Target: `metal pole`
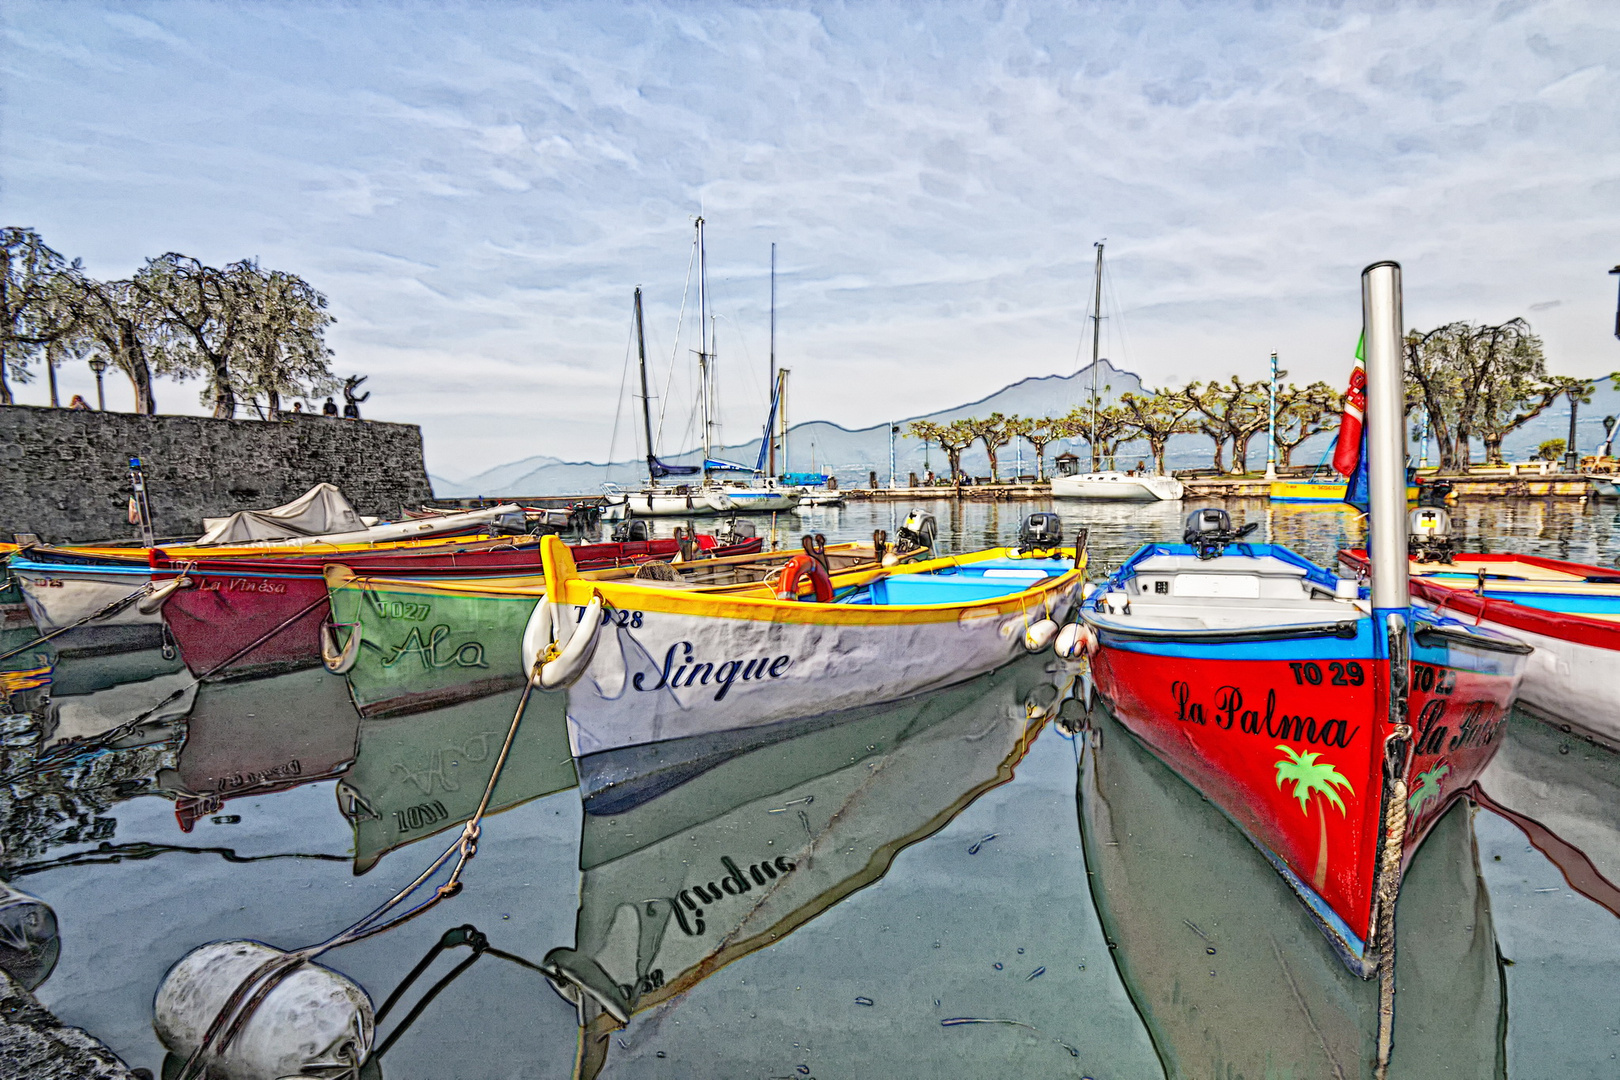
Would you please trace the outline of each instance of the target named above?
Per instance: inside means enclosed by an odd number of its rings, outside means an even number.
[[[776,244],[772,242],[770,252],[770,319],[769,360],[770,378],[768,384],[775,395],[777,388],[775,343],[776,327]],[[767,431],[768,446],[768,475],[774,477],[778,475],[776,467],[776,439],[775,430]]]
[[[896,451],[895,436],[899,429],[898,425],[892,422],[889,426],[889,487],[892,491],[896,486]]]
[[[1266,479],[1274,481],[1277,477],[1277,443],[1276,439],[1278,363],[1277,353],[1273,351],[1270,355],[1269,417],[1268,452]]]
[[[701,471],[702,480],[705,488],[710,480],[708,462],[711,456],[712,419],[711,412],[712,404],[710,390],[711,381],[709,347],[710,324],[707,309],[706,268],[706,252],[703,239],[704,220],[701,216],[695,221],[699,255],[699,333],[700,396],[702,416],[703,461]]]
[[[1402,293],[1399,264],[1381,261],[1365,269],[1362,276],[1367,389],[1367,443],[1370,497],[1369,531],[1372,568],[1371,600],[1375,612],[1409,608],[1406,506],[1406,447]]]
[[[1426,405],[1423,411],[1423,422],[1421,430],[1420,468],[1427,468],[1429,463],[1428,458],[1428,451],[1431,427],[1430,422],[1430,414]]]
[[[140,458],[132,458],[129,462],[133,495],[138,514],[143,548],[151,548],[155,546],[155,538],[152,522],[152,516]]]
[[[1565,468],[1567,472],[1573,473],[1578,471],[1579,465],[1579,453],[1577,443],[1577,427],[1578,401],[1576,395],[1576,388],[1572,386],[1567,393],[1570,407],[1569,428],[1565,459]]]
[[[1615,327],[1615,336],[1620,339],[1620,297],[1617,297],[1617,305]],[[1620,275],[1620,264],[1608,272],[1613,275]]]
[[[782,438],[782,467],[784,473],[791,471],[789,449],[789,426],[787,410],[788,406],[788,377],[790,369],[780,369],[779,377],[781,381],[780,402],[780,419]]]
[[[1100,469],[1101,463],[1096,439],[1098,398],[1098,368],[1100,352],[1100,311],[1104,242],[1095,242],[1096,255],[1094,303],[1092,319],[1094,323],[1091,400],[1091,428],[1089,439],[1091,458],[1091,471],[1095,473]]]

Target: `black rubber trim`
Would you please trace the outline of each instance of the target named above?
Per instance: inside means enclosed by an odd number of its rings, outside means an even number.
[[[1419,626],[1412,634],[1419,644],[1432,647],[1438,645],[1454,645],[1486,651],[1522,655],[1528,655],[1534,651],[1532,646],[1520,642],[1498,637],[1472,634],[1465,631],[1433,626]]]
[[[1304,638],[1330,637],[1351,640],[1357,636],[1357,623],[1353,622],[1247,629],[1174,630],[1141,628],[1123,628],[1086,621],[1100,633],[1127,640],[1154,642],[1171,642],[1182,641],[1201,644],[1210,644],[1292,640]]]

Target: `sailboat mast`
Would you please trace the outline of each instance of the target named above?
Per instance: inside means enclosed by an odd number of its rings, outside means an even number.
[[[1101,462],[1097,440],[1098,380],[1098,366],[1100,354],[1100,327],[1101,279],[1103,264],[1104,242],[1095,242],[1096,252],[1096,261],[1094,277],[1094,301],[1092,319],[1094,326],[1092,368],[1090,449],[1091,453],[1091,471],[1098,471]]]
[[[775,279],[776,257],[776,244],[772,242],[770,252],[770,287],[769,384],[774,399],[778,395],[775,349],[776,317],[776,288]],[[770,411],[770,418],[765,435],[768,443],[768,458],[767,475],[773,477],[777,475],[776,462],[775,408]],[[773,406],[779,404],[773,399]]]
[[[654,487],[658,482],[653,470],[653,462],[656,456],[650,412],[650,398],[648,382],[644,333],[642,291],[638,285],[634,293],[634,314],[643,409],[649,479]]]
[[[703,452],[702,475],[705,485],[709,479],[708,463],[711,457],[712,406],[710,388],[711,381],[709,343],[710,330],[707,301],[706,250],[704,244],[704,219],[700,216],[696,221],[699,269],[699,346],[700,392],[702,412],[702,448]]]

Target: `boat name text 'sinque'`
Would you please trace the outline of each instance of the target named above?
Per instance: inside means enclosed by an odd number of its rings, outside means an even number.
[[[647,673],[636,673],[631,684],[639,691],[654,691],[667,687],[678,688],[699,685],[718,687],[713,700],[724,700],[733,682],[779,678],[792,662],[789,656],[743,660],[727,660],[718,664],[693,662],[693,645],[683,640],[669,647],[656,683],[646,685]],[[683,650],[677,668],[677,650]]]

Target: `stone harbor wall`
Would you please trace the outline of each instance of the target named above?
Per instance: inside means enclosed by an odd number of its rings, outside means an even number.
[[[26,531],[54,544],[138,536],[127,520],[130,457],[142,460],[158,537],[191,537],[202,532],[202,519],[286,503],[322,481],[335,483],[362,514],[396,519],[404,508],[432,498],[418,426],[298,415],[276,421],[226,420],[188,416],[156,416],[21,406],[0,406],[0,541]]]
[[[66,1026],[40,1005],[31,993],[4,972],[0,970],[0,1080],[137,1080],[142,1077],[150,1080],[150,1071],[132,1072],[112,1051],[81,1029]]]

